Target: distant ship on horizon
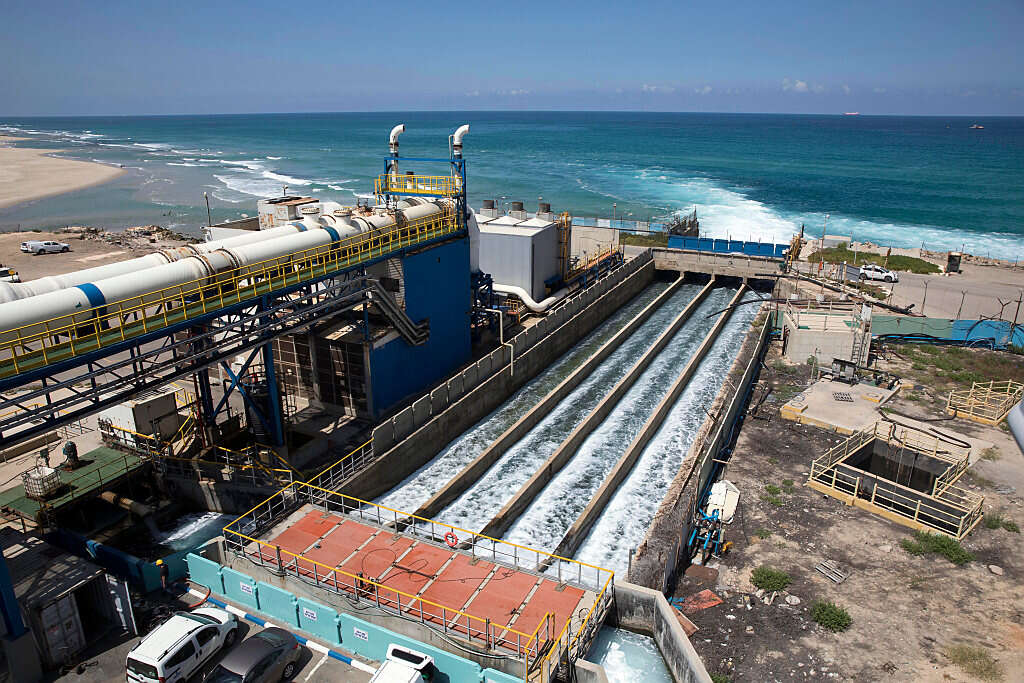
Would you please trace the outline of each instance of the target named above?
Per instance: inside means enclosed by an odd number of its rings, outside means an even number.
[[[970,129],[984,129],[984,127],[985,126],[975,123],[970,126]]]
[[[857,116],[861,114],[858,112],[846,112],[845,111],[844,116]]]

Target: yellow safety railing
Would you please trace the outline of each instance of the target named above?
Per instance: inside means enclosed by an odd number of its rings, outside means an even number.
[[[1005,419],[1010,410],[1024,395],[1024,383],[1012,380],[1002,381],[974,382],[969,390],[951,391],[947,401],[947,413],[985,424],[994,425]]]
[[[404,614],[436,616],[429,608],[442,609],[442,623],[465,620],[454,629],[463,632],[471,639],[483,640],[489,647],[512,649],[533,667],[545,662],[551,667],[557,666],[559,656],[551,649],[544,655],[546,638],[541,631],[550,626],[546,617],[531,634],[490,622],[459,609],[435,603],[315,561],[255,537],[303,502],[393,531],[405,525],[407,534],[438,543],[445,543],[447,534],[454,534],[459,547],[477,557],[520,568],[533,573],[543,561],[552,566],[560,582],[573,583],[596,593],[598,597],[578,630],[571,631],[572,619],[568,620],[556,642],[565,647],[577,647],[594,623],[594,616],[608,608],[615,573],[610,570],[495,538],[426,518],[416,516],[310,484],[297,482],[285,487],[228,524],[223,529],[227,548],[258,563],[295,576],[300,580],[374,599],[381,607],[401,610]]]
[[[373,460],[372,438],[353,449],[344,456],[321,470],[306,482],[312,485],[327,488],[337,481],[342,480],[360,470],[367,464]]]
[[[300,284],[444,235],[453,233],[459,228],[451,209],[401,225],[393,225],[328,244],[256,263],[98,307],[0,332],[0,377],[10,376],[196,318],[229,306],[247,302],[285,287]]]
[[[453,197],[459,192],[460,178],[453,176],[435,176],[384,174],[375,179],[375,195],[394,194],[410,194],[443,197]]]

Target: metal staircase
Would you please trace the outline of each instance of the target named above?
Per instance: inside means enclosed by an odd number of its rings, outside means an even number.
[[[392,296],[389,292],[384,289],[379,282],[372,281],[366,296],[380,311],[410,345],[419,345],[425,343],[429,337],[429,321],[424,321],[417,324],[407,315],[405,311]]]

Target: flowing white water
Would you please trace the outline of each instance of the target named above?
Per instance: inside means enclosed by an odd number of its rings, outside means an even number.
[[[667,283],[654,283],[621,308],[548,367],[514,394],[491,413],[447,445],[438,455],[376,501],[381,504],[398,510],[412,512],[425,502],[476,456],[596,351],[634,316],[667,288]]]
[[[179,518],[176,525],[170,529],[162,532],[154,540],[163,545],[178,551],[194,548],[219,535],[222,529],[233,517],[229,515],[213,512],[203,512],[201,513],[189,513]]]
[[[552,551],[584,508],[670,387],[678,374],[688,362],[718,317],[711,315],[729,303],[736,290],[714,289],[626,393],[616,407],[583,442],[575,455],[534,500],[504,536],[509,541],[531,547]]]
[[[699,285],[684,284],[604,361],[526,435],[515,444],[472,486],[438,515],[441,521],[467,529],[479,530],[494,516],[511,496],[555,450],[565,438],[601,400],[610,387],[623,377],[634,362],[664,330],[678,313],[701,290]]]
[[[627,569],[629,550],[637,547],[646,532],[670,484],[678,472],[694,438],[726,376],[759,307],[756,303],[737,307],[694,376],[637,462],[629,476],[617,490],[575,555],[576,559],[620,572]],[[750,294],[743,299],[747,301],[760,297]]]
[[[673,679],[661,655],[656,643],[652,638],[626,630],[603,627],[594,640],[586,659],[602,666],[610,683],[672,683]]]

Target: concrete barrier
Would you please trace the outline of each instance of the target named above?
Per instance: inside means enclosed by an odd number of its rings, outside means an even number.
[[[655,341],[584,419],[570,434],[481,531],[485,535],[500,537],[509,526],[519,517],[529,504],[554,477],[572,458],[582,443],[608,415],[644,371],[675,335],[713,288],[715,283],[713,278],[672,321]],[[683,281],[681,276],[657,301],[664,301],[663,295],[672,293]],[[620,342],[625,337],[615,336]],[[641,314],[649,310],[649,305]]]
[[[431,404],[429,395],[416,400],[411,406],[413,413],[413,423],[416,428],[420,427],[430,419],[431,413]]]
[[[430,404],[431,414],[438,414],[448,407],[449,403],[449,400],[447,388],[447,382],[432,391],[430,394]]]
[[[461,398],[464,392],[464,373],[460,373],[449,380],[447,386],[449,401],[454,402]]]
[[[587,376],[631,335],[662,305],[676,292],[683,282],[681,276],[634,317],[630,321],[530,410],[506,430],[430,499],[415,512],[416,516],[431,517],[437,514],[472,485],[514,444],[539,423],[541,419],[583,381]]]
[[[711,678],[692,645],[672,607],[661,592],[625,582],[616,582],[614,608],[609,616],[610,621],[622,628],[649,635],[654,639],[675,683],[711,683]]]
[[[628,475],[650,441],[659,429],[715,341],[734,310],[733,306],[741,300],[747,287],[741,286],[726,310],[722,313],[659,404],[617,462],[593,497],[559,543],[554,554],[566,557],[572,556],[613,495]]]

